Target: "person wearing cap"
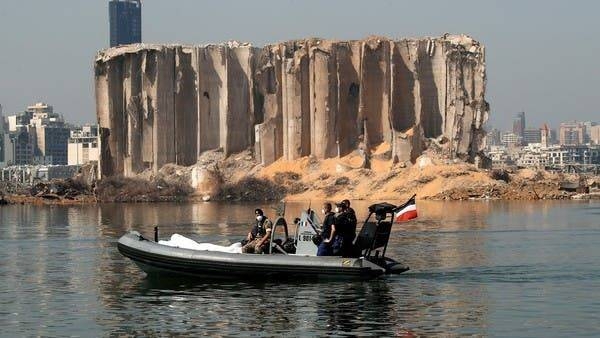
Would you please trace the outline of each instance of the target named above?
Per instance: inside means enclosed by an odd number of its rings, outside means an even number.
[[[255,253],[260,254],[265,252],[266,243],[270,237],[272,229],[272,222],[266,217],[260,208],[255,209],[256,222],[247,236],[247,242],[242,248],[242,253]]]

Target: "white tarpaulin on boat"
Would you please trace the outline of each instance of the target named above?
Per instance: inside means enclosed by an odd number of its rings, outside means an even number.
[[[242,245],[238,242],[234,243],[229,246],[222,246],[209,243],[199,243],[191,239],[181,235],[177,234],[173,234],[170,240],[161,240],[157,243],[164,245],[181,248],[196,250],[210,251],[214,251],[232,253],[242,253]]]

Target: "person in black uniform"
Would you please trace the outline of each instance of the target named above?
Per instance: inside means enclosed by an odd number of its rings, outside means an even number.
[[[324,219],[322,225],[321,238],[323,239],[319,245],[318,244],[317,256],[327,256],[332,255],[331,245],[329,239],[331,235],[332,227],[335,221],[335,215],[332,211],[332,207],[331,203],[324,203],[323,206],[322,212],[324,215]]]
[[[345,206],[348,212],[348,218],[351,224],[349,232],[351,237],[352,237],[351,241],[353,241],[356,236],[357,220],[356,214],[353,208],[351,208],[349,199],[345,199],[340,203],[343,203]]]
[[[332,255],[339,256],[351,256],[353,251],[352,248],[355,235],[356,223],[354,220],[356,219],[355,215],[350,212],[347,204],[343,202],[336,204],[339,212],[336,216],[330,237],[328,242],[331,246],[332,251]]]

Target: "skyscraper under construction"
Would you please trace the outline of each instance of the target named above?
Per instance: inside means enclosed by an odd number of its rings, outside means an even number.
[[[110,35],[110,47],[114,47],[120,45],[136,43],[141,43],[142,34],[141,29],[141,0],[110,0],[109,5]]]

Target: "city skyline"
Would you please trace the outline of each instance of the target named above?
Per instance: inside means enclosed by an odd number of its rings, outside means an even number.
[[[600,47],[588,43],[596,31],[590,24],[600,5],[595,3],[576,6],[555,2],[509,2],[480,4],[474,1],[464,1],[454,5],[434,2],[400,5],[385,1],[366,4],[359,2],[265,2],[258,5],[237,2],[199,3],[188,1],[163,2],[148,0],[144,2],[143,16],[144,41],[163,43],[178,42],[196,44],[231,40],[248,41],[258,46],[272,42],[311,36],[341,39],[357,39],[373,34],[392,37],[439,36],[447,32],[469,34],[486,45],[488,76],[487,101],[491,104],[490,125],[508,130],[515,112],[527,111],[529,126],[556,125],[565,120],[595,121],[599,115],[595,98],[600,82],[599,70],[593,57]],[[19,26],[19,34],[2,37],[3,50],[21,52],[1,54],[0,100],[6,115],[19,111],[30,102],[49,101],[74,123],[95,122],[92,62],[96,51],[107,47],[109,36],[108,0],[91,2],[63,1],[62,6],[39,1],[0,4],[0,28],[7,32]],[[36,27],[17,25],[26,20],[39,21]],[[328,25],[328,18],[345,17],[336,25]],[[556,41],[569,41],[569,48],[556,48]],[[458,14],[470,20],[455,20]],[[280,12],[281,16],[272,16],[272,12]],[[566,68],[564,60],[572,60]]]

